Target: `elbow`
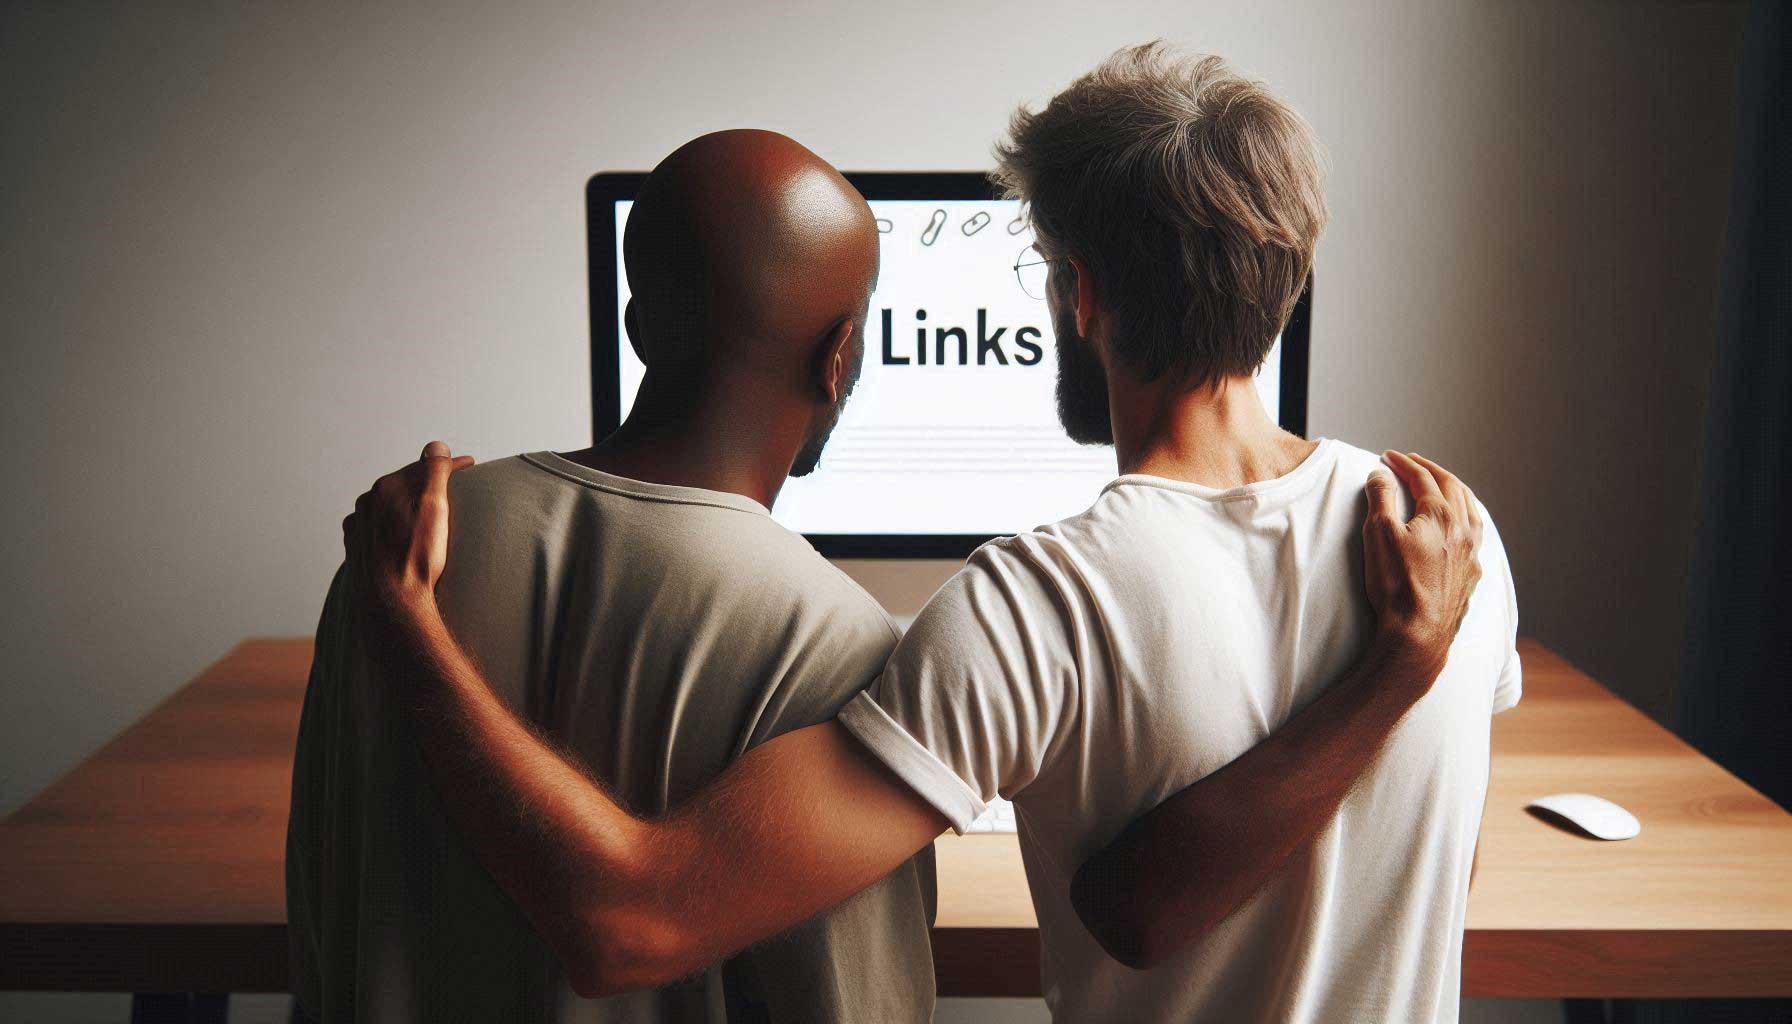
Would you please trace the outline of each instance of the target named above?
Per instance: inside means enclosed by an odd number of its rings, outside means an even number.
[[[1137,929],[1109,922],[1104,928],[1084,919],[1091,933],[1101,947],[1113,960],[1134,971],[1146,971],[1157,965],[1159,960],[1153,956],[1141,932]]]
[[[1086,929],[1108,955],[1124,966],[1137,970],[1147,969],[1155,964],[1147,933],[1127,886],[1114,866],[1098,856],[1084,863],[1072,881],[1070,899],[1073,907]]]
[[[1176,938],[1167,933],[1150,908],[1160,905],[1124,873],[1097,857],[1085,863],[1072,882],[1070,897],[1072,905],[1086,929],[1108,955],[1123,966],[1139,971],[1149,970],[1162,964],[1178,948],[1200,938],[1207,929],[1186,920],[1181,921]]]
[[[665,984],[686,974],[701,964],[695,962],[694,942],[683,929],[655,915],[607,910],[588,914],[575,939],[559,952],[568,985],[580,998],[593,999]]]
[[[1101,947],[1113,960],[1130,969],[1137,971],[1148,971],[1163,962],[1163,956],[1160,947],[1152,941],[1149,930],[1128,922],[1109,919],[1100,919],[1083,915],[1085,925]]]

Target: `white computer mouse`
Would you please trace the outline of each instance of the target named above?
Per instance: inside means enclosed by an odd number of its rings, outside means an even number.
[[[1633,814],[1609,800],[1586,793],[1562,793],[1539,798],[1528,805],[1528,809],[1537,809],[1566,821],[1593,837],[1604,840],[1627,840],[1640,834],[1640,822]]]

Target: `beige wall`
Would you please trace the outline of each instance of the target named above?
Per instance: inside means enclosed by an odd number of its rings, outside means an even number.
[[[1333,225],[1319,252],[1311,426],[1318,433],[1431,453],[1467,476],[1499,519],[1518,577],[1524,625],[1656,714],[1671,706],[1729,164],[1731,78],[1741,13],[1734,5],[1531,3],[977,4],[918,9],[825,3],[697,6],[660,2],[367,10],[362,5],[20,5],[0,9],[0,413],[11,492],[0,521],[6,595],[0,617],[0,812],[17,805],[244,635],[309,632],[338,549],[337,521],[365,483],[437,434],[482,457],[587,442],[587,324],[580,184],[595,169],[646,167],[688,136],[728,125],[786,130],[845,168],[977,168],[1016,101],[1042,98],[1117,45],[1158,35],[1226,54],[1292,99],[1331,149]]]

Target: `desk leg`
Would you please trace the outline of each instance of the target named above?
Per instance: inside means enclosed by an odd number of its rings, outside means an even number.
[[[228,1012],[228,995],[213,993],[136,993],[132,1000],[131,1024],[227,1024]]]

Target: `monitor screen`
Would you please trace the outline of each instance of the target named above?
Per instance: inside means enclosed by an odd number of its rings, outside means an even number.
[[[1077,445],[1059,426],[1055,402],[1056,365],[1050,318],[1039,288],[1040,267],[1017,276],[1016,263],[1038,258],[1018,202],[993,198],[978,174],[848,175],[867,197],[881,234],[881,270],[867,318],[863,372],[814,474],[787,482],[772,513],[781,524],[808,536],[827,555],[961,556],[986,539],[1065,518],[1086,509],[1116,472],[1112,447]],[[625,177],[592,196],[594,397],[600,438],[626,416],[644,371],[621,326],[629,292],[620,249],[638,175],[601,175],[592,183]],[[1268,413],[1299,433],[1304,429],[1305,315],[1300,316],[1299,368],[1286,365],[1291,331],[1286,331],[1256,377]]]

